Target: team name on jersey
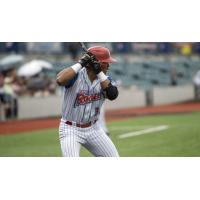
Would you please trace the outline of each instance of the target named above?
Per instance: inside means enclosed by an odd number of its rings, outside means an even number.
[[[81,90],[83,91],[80,91],[77,95],[75,102],[74,107],[76,107],[80,105],[84,105],[90,103],[94,101],[97,101],[101,99],[101,93],[94,93],[89,95],[88,93],[87,95],[87,91]]]

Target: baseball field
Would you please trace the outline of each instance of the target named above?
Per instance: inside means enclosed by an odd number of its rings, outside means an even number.
[[[146,116],[136,117],[120,120],[107,122],[108,127],[113,141],[118,149],[120,156],[124,157],[143,156],[200,156],[200,114],[199,110],[194,112],[173,114],[161,114]],[[31,131],[14,134],[0,134],[0,156],[22,156],[37,157],[42,156],[59,157],[61,154],[58,136],[58,130],[54,128],[35,131]],[[92,156],[88,151],[82,148],[81,151],[81,156]]]

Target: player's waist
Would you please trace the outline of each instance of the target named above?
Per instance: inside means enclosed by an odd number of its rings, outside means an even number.
[[[90,127],[98,121],[96,120],[85,123],[78,123],[76,122],[63,119],[61,119],[61,121],[68,125],[77,127],[82,128],[86,128]]]

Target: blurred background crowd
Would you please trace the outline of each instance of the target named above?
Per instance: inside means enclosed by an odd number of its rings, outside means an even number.
[[[141,54],[145,53],[158,54],[167,54],[174,53],[186,55],[196,54],[200,54],[200,43],[196,42],[187,43],[157,42],[108,42],[104,43],[88,42],[84,42],[88,46],[92,46],[97,44],[101,45],[106,45],[110,49],[112,53],[128,53]],[[62,54],[71,53],[74,59],[81,50],[79,44],[76,42],[0,42],[0,54],[8,53],[25,54],[35,53],[39,53],[50,54],[48,53],[57,54]]]
[[[69,66],[76,62],[82,53],[79,43],[75,42],[0,42],[0,112],[5,112],[6,119],[17,118],[18,112],[18,98],[22,96],[35,97],[43,97],[60,94],[60,90],[56,85],[55,78],[57,73],[64,68]],[[109,48],[113,56],[117,58],[118,62],[110,68],[110,73],[120,86],[125,87],[135,86],[147,90],[152,87],[157,86],[163,87],[168,85],[175,86],[190,83],[194,83],[196,90],[197,99],[199,98],[200,72],[200,43],[174,43],[162,42],[158,43],[152,42],[145,43],[123,42],[97,43],[93,42],[87,43],[86,41],[86,46],[102,45]]]

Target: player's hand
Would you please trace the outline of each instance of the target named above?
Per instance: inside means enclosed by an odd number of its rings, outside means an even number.
[[[92,59],[90,54],[86,53],[85,53],[78,62],[79,63],[80,63],[82,67],[85,67],[89,62],[90,64]]]
[[[93,61],[92,64],[92,68],[96,75],[97,74],[98,74],[102,71],[100,66],[100,62],[96,61]]]

